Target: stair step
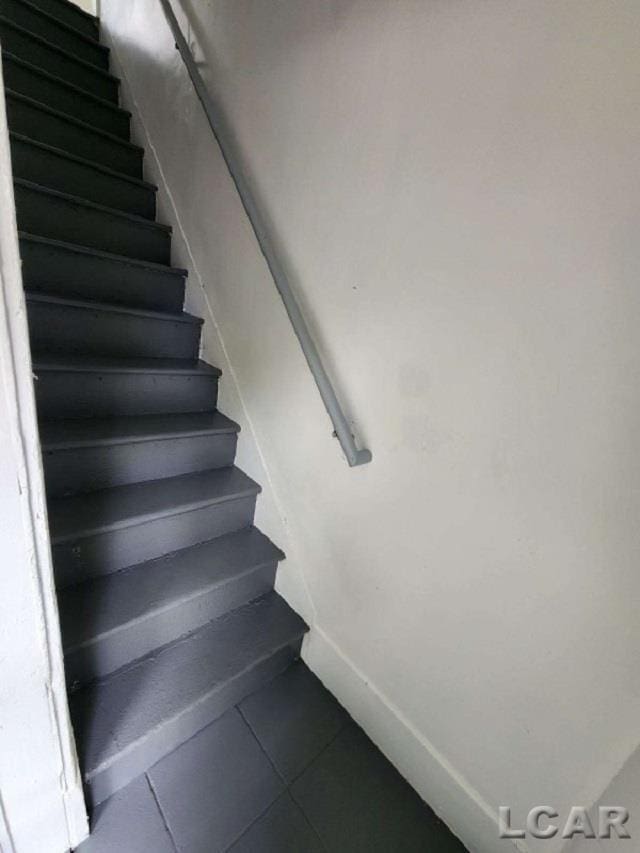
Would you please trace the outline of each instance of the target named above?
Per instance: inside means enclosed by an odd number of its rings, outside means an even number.
[[[0,15],[11,21],[15,25],[29,32],[46,40],[57,47],[82,60],[106,71],[109,67],[109,48],[99,43],[96,39],[85,35],[44,11],[26,0],[0,0]]]
[[[84,778],[93,804],[98,803],[154,764],[247,695],[284,670],[298,655],[306,624],[273,592],[234,611],[96,684],[85,688],[72,696],[71,706],[77,740],[81,750]]]
[[[99,23],[98,19],[68,0],[30,0],[30,3],[46,12],[61,22],[67,24],[85,35],[97,40],[99,37]]]
[[[167,359],[104,359],[82,356],[41,357],[34,359],[35,388],[39,417],[43,419],[52,418],[83,418],[213,411],[216,407],[219,370],[202,362]]]
[[[92,161],[133,178],[142,178],[143,149],[120,137],[112,135],[9,89],[5,89],[9,129],[22,136],[84,158],[90,152]]]
[[[133,259],[80,246],[33,235],[22,231],[19,235],[24,288],[28,291],[81,299],[109,302],[150,310],[179,312],[183,306],[186,270]]]
[[[117,104],[119,95],[119,80],[105,70],[82,60],[42,38],[14,24],[7,17],[0,16],[0,39],[2,49],[75,85],[84,90]]]
[[[130,133],[130,112],[119,107],[114,103],[95,96],[72,84],[5,51],[2,56],[5,87],[13,91],[94,127],[128,140]]]
[[[38,294],[27,294],[27,302],[31,347],[32,353],[85,354],[110,357],[168,358],[193,360],[197,358],[202,320],[185,313],[176,314],[142,311],[115,305],[66,299]]]
[[[48,497],[55,497],[159,479],[233,465],[239,426],[218,412],[210,413],[144,416],[124,418],[46,421],[40,423],[40,436]]]
[[[10,137],[13,176],[18,178],[115,209],[151,220],[155,219],[155,186],[112,170],[64,151],[11,132]]]
[[[284,554],[255,528],[250,527],[107,576],[94,579],[61,591],[58,599],[64,642],[65,670],[68,683],[75,686],[105,676],[221,616],[269,592],[273,587],[277,563]]]
[[[21,230],[64,241],[72,239],[82,245],[158,263],[170,263],[171,227],[91,202],[20,179],[14,179],[14,187],[17,221]]]
[[[105,575],[250,526],[260,486],[236,468],[223,468],[143,483],[120,486],[87,494],[49,501],[49,522],[57,587],[61,588],[101,575]]]

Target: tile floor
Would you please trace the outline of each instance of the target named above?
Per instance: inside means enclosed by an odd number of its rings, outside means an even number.
[[[307,853],[464,853],[464,849],[301,661],[258,692],[243,701],[96,809],[92,823],[92,836],[78,848],[77,853]]]

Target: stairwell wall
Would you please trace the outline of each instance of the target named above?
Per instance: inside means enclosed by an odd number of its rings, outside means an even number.
[[[207,317],[203,355],[224,368],[220,408],[244,424],[238,463],[265,486],[256,520],[288,553],[277,587],[314,626],[304,652],[309,663],[471,850],[514,849],[497,838],[497,807],[509,804],[518,823],[536,804],[551,803],[563,814],[572,804],[593,804],[640,742],[638,575],[640,472],[636,443],[640,413],[637,254],[640,12],[634,0],[541,0],[535,4],[344,0],[215,0],[175,3],[212,94],[218,99],[325,359],[361,443],[375,454],[372,465],[348,469],[156,0],[103,0],[101,12],[148,157],[149,174],[161,181],[161,216],[176,226],[175,261],[191,268],[188,308]],[[563,844],[557,839],[540,846],[552,853]]]

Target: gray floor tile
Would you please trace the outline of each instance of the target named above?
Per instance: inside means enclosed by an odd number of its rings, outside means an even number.
[[[148,853],[175,853],[174,848],[145,776],[141,776],[95,809],[91,822],[91,836],[77,848],[76,853]]]
[[[235,707],[154,766],[148,773],[162,812],[180,853],[213,853],[225,850],[282,792],[284,786]]]
[[[438,853],[462,853],[465,849],[451,834],[359,728],[351,722],[290,788],[291,794],[316,830],[330,853]]]
[[[264,688],[245,699],[240,706],[241,711],[272,761],[287,782],[292,781],[310,764],[350,720],[347,713],[302,662],[298,662]]]
[[[287,792],[277,800],[261,818],[257,820],[243,836],[229,849],[228,853],[324,853],[324,847],[299,808],[292,800]]]

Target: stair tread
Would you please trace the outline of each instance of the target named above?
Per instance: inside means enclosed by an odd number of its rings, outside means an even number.
[[[62,55],[67,59],[96,73],[110,80],[119,86],[121,81],[116,76],[94,64],[81,59],[70,52],[32,32],[16,24],[9,18],[0,13],[0,22],[6,26],[19,32],[24,36],[32,40],[43,44],[48,49]]]
[[[79,206],[99,211],[122,220],[126,220],[136,225],[151,230],[162,231],[171,235],[172,231],[171,226],[114,208],[99,204],[90,200],[51,188],[21,178],[13,177],[14,185],[45,195],[59,198]]]
[[[132,149],[144,155],[144,150],[143,148],[122,137],[108,132],[96,126],[83,121],[78,118],[21,93],[9,88],[5,88],[5,93],[6,97],[25,102],[40,112],[50,114],[70,124],[80,128],[81,130],[88,131],[124,148]]]
[[[78,13],[82,16],[88,19],[97,26],[99,25],[99,18],[96,16],[83,9],[75,3],[70,0],[56,0],[59,4],[63,6],[70,7],[73,11]]]
[[[84,688],[70,698],[77,739],[81,745],[85,780],[110,765],[140,742],[183,714],[206,697],[215,693],[251,668],[302,637],[307,628],[304,622],[276,593],[272,592],[217,619],[191,634],[178,640],[95,684]]]
[[[54,154],[63,159],[79,163],[92,169],[101,172],[118,179],[155,192],[159,188],[154,184],[146,181],[116,170],[95,161],[81,157],[76,154],[29,137],[22,134],[11,131],[9,136],[36,148],[45,150]]]
[[[136,442],[223,433],[237,433],[240,428],[235,422],[218,412],[159,415],[147,415],[100,419],[100,418],[70,420],[44,420],[40,422],[39,429],[42,446],[45,451],[104,445],[113,445]]]
[[[107,55],[110,53],[110,48],[100,42],[97,38],[93,38],[83,33],[77,29],[33,4],[26,0],[19,0],[20,4],[31,10],[31,12],[50,22],[52,27],[59,27],[75,37],[79,38]]]
[[[216,588],[260,567],[279,561],[284,555],[268,538],[253,526],[167,555],[109,575],[99,577],[62,590],[59,594],[59,605],[63,630],[65,652],[93,643],[134,622],[145,619]]]
[[[26,293],[26,299],[28,303],[40,303],[60,307],[66,307],[89,310],[93,312],[106,312],[175,323],[184,323],[190,325],[202,325],[203,319],[185,312],[175,313],[149,310],[136,308],[118,304],[74,299],[38,293]]]
[[[79,97],[90,100],[101,106],[114,112],[122,114],[131,117],[132,113],[128,110],[112,102],[99,97],[93,93],[79,87],[67,80],[52,73],[48,70],[32,63],[12,53],[11,51],[4,49],[2,53],[3,60],[8,60],[26,68],[31,72],[39,76],[48,78],[57,85],[71,90]]]
[[[182,277],[189,275],[186,269],[167,265],[143,259],[135,258],[105,251],[100,249],[58,240],[24,231],[18,231],[20,240],[24,240],[64,248],[71,251],[126,264],[137,267],[141,267],[160,271]]]
[[[102,358],[93,356],[77,355],[59,355],[55,354],[50,356],[42,355],[34,357],[34,373],[49,371],[119,373],[136,373],[221,376],[221,370],[200,360],[192,360],[161,358]]]
[[[109,488],[85,494],[55,499],[49,502],[49,522],[52,544],[59,544],[81,538],[124,528],[218,503],[256,495],[261,491],[260,486],[236,467],[209,470],[180,476]]]

